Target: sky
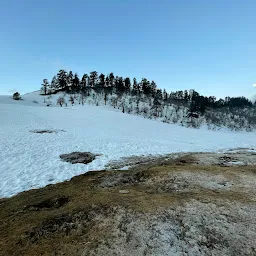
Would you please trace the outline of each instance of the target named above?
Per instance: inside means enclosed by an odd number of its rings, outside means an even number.
[[[71,1],[63,0],[0,0],[0,29],[1,33],[0,48],[0,94],[11,94],[15,91],[22,93],[34,91],[39,89],[44,78],[50,79],[61,69],[71,70],[78,73],[80,77],[84,74],[95,70],[106,74],[112,72],[116,75],[140,79],[144,77],[150,80],[154,80],[160,88],[166,88],[168,92],[177,90],[194,89],[206,96],[214,95],[218,97],[233,96],[242,96],[251,97],[256,94],[256,60],[256,20],[255,16],[256,4],[255,0],[109,0],[75,0]]]

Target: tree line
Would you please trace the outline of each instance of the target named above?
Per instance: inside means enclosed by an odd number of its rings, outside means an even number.
[[[136,78],[130,79],[129,77],[115,76],[113,72],[107,75],[93,71],[88,74],[84,74],[80,80],[78,74],[71,71],[68,72],[62,69],[52,78],[50,83],[47,78],[43,80],[41,91],[43,95],[49,95],[61,91],[69,93],[79,93],[85,96],[89,89],[93,89],[97,92],[104,92],[105,95],[115,93],[120,96],[129,93],[130,95],[137,96],[151,97],[154,99],[155,105],[173,103],[189,105],[189,115],[198,115],[196,113],[203,115],[207,109],[217,109],[225,107],[232,108],[243,108],[256,106],[256,101],[255,103],[244,97],[224,97],[226,98],[217,100],[215,96],[206,97],[193,90],[178,91],[169,93],[164,89],[158,88],[156,83],[145,78],[138,82]]]

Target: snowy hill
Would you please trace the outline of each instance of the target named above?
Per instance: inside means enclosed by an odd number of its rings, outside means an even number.
[[[87,104],[83,106],[78,104],[60,107],[55,104],[59,95],[52,95],[50,100],[45,96],[40,96],[38,91],[22,96],[23,101],[15,101],[9,96],[0,96],[0,197],[11,196],[19,192],[39,187],[69,179],[76,175],[92,170],[104,169],[108,162],[125,157],[135,155],[156,155],[174,152],[207,151],[214,151],[237,147],[250,148],[256,147],[256,133],[254,132],[211,131],[205,128],[197,129],[191,129],[172,124],[168,124],[151,120],[138,116],[123,113],[119,110],[102,106],[94,106]],[[74,151],[87,151],[100,154],[95,161],[87,165],[74,165],[60,161],[59,155]],[[55,132],[48,134],[41,134],[30,132],[39,129],[47,129]],[[46,106],[49,101],[53,102],[51,107]]]
[[[59,98],[57,100],[59,105],[80,104],[86,104],[99,106],[103,105],[117,109],[125,113],[136,115],[166,123],[175,124],[179,124],[180,126],[197,128],[206,126],[210,130],[217,130],[226,129],[238,131],[244,130],[249,132],[256,129],[256,102],[243,96],[237,97],[226,97],[217,99],[215,96],[208,96],[202,95],[193,89],[187,90],[171,91],[169,92],[165,89],[158,88],[157,84],[153,81],[143,78],[139,82],[135,77],[132,84],[130,77],[114,76],[114,73],[106,74],[98,74],[97,70],[83,75],[81,80],[77,73],[61,69],[57,74],[53,76],[52,80],[44,79],[40,90],[43,95],[48,95],[47,100],[50,104],[56,104],[56,98],[52,101],[52,96],[58,94]]]

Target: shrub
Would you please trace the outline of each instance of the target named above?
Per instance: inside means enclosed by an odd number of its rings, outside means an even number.
[[[59,97],[57,100],[57,104],[61,106],[62,108],[62,105],[66,103],[64,98],[63,97]]]
[[[21,98],[20,94],[17,92],[13,94],[13,99],[16,100],[20,100]]]

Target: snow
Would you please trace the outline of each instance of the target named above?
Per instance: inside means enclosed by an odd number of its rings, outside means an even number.
[[[230,161],[232,162],[227,162],[227,165],[236,165],[241,166],[246,165],[244,162],[240,161]]]
[[[9,96],[0,96],[0,197],[9,197],[23,191],[70,179],[74,176],[93,170],[99,170],[104,169],[105,165],[111,161],[135,155],[157,155],[175,152],[206,151],[215,151],[241,147],[246,148],[256,148],[256,132],[211,131],[206,129],[190,129],[175,125],[167,124],[146,119],[142,117],[122,113],[104,107],[87,105],[83,106],[77,105],[73,107],[47,107],[43,102],[43,97],[36,92],[23,96],[23,101],[15,101]],[[72,152],[74,151],[87,151],[100,154],[95,161],[87,165],[79,164],[74,165],[61,161],[58,155]],[[57,133],[45,134],[39,134],[30,132],[39,129],[55,130]]]

